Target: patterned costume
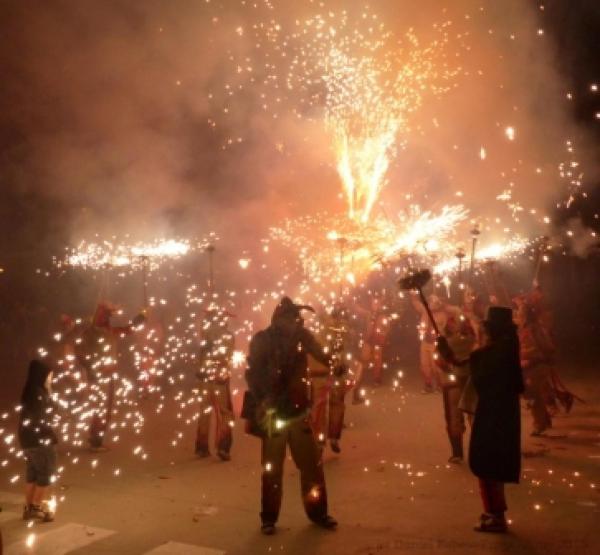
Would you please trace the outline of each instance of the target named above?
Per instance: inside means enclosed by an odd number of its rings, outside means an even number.
[[[341,437],[344,422],[345,406],[345,396],[354,383],[348,377],[334,374],[329,365],[320,364],[311,358],[310,364],[312,404],[312,426],[318,441],[321,445],[325,444],[326,439],[330,440],[332,449],[336,452],[340,452],[339,441]],[[351,325],[346,308],[340,304],[333,307],[332,313],[325,320],[322,338],[335,364],[344,364],[350,348],[351,339]]]
[[[383,350],[387,342],[390,328],[390,321],[387,311],[379,297],[373,297],[370,308],[368,312],[366,326],[362,344],[361,355],[361,361],[364,368],[369,368],[372,373],[374,383],[379,386],[382,382],[384,365],[383,358]]]
[[[524,295],[513,299],[517,307],[515,318],[518,328],[520,347],[520,355],[525,387],[524,395],[527,400],[533,419],[534,430],[532,435],[539,435],[552,426],[552,419],[546,404],[546,399],[549,393],[551,369],[554,353],[553,344],[549,341],[550,337],[545,331],[541,324],[536,306],[529,295]]]
[[[439,363],[444,371],[441,380],[446,428],[452,451],[449,462],[459,462],[463,460],[463,437],[466,430],[463,411],[459,407],[459,403],[469,376],[469,368],[468,363],[460,366],[447,363],[440,359]],[[443,331],[444,336],[458,360],[464,360],[468,359],[476,344],[476,335],[468,319],[464,317],[450,317]]]
[[[221,309],[212,308],[208,311],[201,334],[200,348],[197,360],[197,370],[196,374],[200,382],[200,394],[201,403],[196,436],[195,448],[196,454],[203,457],[209,455],[209,438],[211,415],[215,417],[215,444],[218,456],[223,460],[229,460],[232,441],[232,428],[234,424],[234,416],[230,388],[231,366],[235,342],[233,334],[227,327],[227,318],[232,315]]]
[[[436,334],[430,322],[425,308],[416,295],[412,295],[411,300],[414,308],[420,316],[419,330],[420,346],[420,368],[424,383],[423,393],[431,393],[437,388],[441,389],[442,373],[437,361],[436,346],[435,347]],[[433,317],[440,331],[444,329],[448,320],[449,316],[457,313],[457,309],[451,309],[447,306],[435,295],[430,295],[429,302]]]
[[[132,326],[113,326],[110,321],[117,308],[111,304],[106,302],[100,302],[97,307],[94,315],[91,324],[84,329],[76,346],[76,354],[79,364],[85,369],[89,390],[88,403],[91,413],[89,433],[89,443],[91,448],[98,449],[103,448],[103,441],[112,417],[115,392],[115,382],[117,374],[118,346],[118,340],[133,332]]]

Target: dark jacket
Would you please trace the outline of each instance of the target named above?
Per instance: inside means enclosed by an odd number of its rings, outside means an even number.
[[[472,471],[478,477],[497,481],[518,483],[520,475],[521,454],[520,445],[521,424],[519,395],[523,392],[523,380],[519,357],[519,347],[517,337],[502,339],[490,345],[474,351],[470,357],[471,378],[478,395],[478,401],[473,424],[469,452],[469,464]]]
[[[321,346],[310,331],[302,327],[290,336],[285,335],[278,327],[272,326],[255,334],[250,343],[248,361],[249,367],[246,374],[249,389],[258,404],[264,403],[268,407],[275,408],[278,416],[285,417],[297,416],[308,409],[310,405],[308,373],[308,354],[323,364],[329,364],[330,358],[323,350]]]
[[[51,369],[41,361],[33,360],[30,364],[26,383],[24,387],[21,399],[21,408],[19,420],[18,437],[22,449],[34,448],[39,446],[57,443],[57,437],[51,426],[53,414],[53,404],[45,387],[45,382]]]

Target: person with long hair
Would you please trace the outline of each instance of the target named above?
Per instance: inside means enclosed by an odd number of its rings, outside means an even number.
[[[27,378],[22,394],[18,433],[20,445],[23,450],[26,462],[26,482],[25,505],[23,513],[23,520],[37,519],[47,522],[54,520],[53,511],[47,497],[48,491],[56,470],[56,451],[57,437],[52,427],[53,405],[50,396],[50,385],[52,378],[52,371],[49,365],[39,360],[32,360],[29,365]]]
[[[519,397],[524,390],[519,351],[519,341],[511,309],[506,307],[491,306],[484,324],[487,341],[485,345],[471,353],[469,360],[458,361],[444,337],[438,337],[438,349],[442,357],[453,364],[469,364],[471,376],[478,398],[473,421],[469,451],[469,466],[478,479],[484,510],[475,531],[502,533],[508,531],[505,516],[507,508],[504,491],[505,483],[518,483],[520,476],[521,454],[521,421]]]

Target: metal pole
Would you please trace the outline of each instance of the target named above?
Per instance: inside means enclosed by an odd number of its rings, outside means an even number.
[[[148,257],[144,255],[141,258],[142,265],[143,287],[143,309],[148,309],[148,288],[147,275]]]
[[[471,256],[470,260],[469,281],[469,286],[472,287],[473,281],[476,248],[478,237],[481,233],[478,226],[476,224],[471,231],[472,241]]]
[[[429,318],[431,324],[438,337],[440,332],[436,322],[431,311],[430,307],[424,294],[421,287],[417,288],[422,303],[424,307]]]
[[[216,248],[213,244],[206,246],[206,252],[208,253],[209,261],[209,269],[208,288],[211,293],[214,289],[214,253]]]
[[[343,276],[344,254],[344,249],[347,243],[347,239],[343,237],[339,237],[337,240],[340,251],[339,252],[340,259],[339,276],[339,295],[341,299],[343,292]]]
[[[465,252],[463,248],[459,247],[456,254],[456,258],[458,259],[458,297],[459,303],[462,301],[460,292],[464,289],[463,278],[463,261],[465,257]]]

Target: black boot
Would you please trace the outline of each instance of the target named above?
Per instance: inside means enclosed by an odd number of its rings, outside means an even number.
[[[325,515],[314,519],[310,519],[317,525],[328,530],[334,530],[338,527],[338,522],[330,515]]]
[[[261,532],[265,535],[271,535],[275,534],[276,530],[275,524],[270,522],[263,522],[261,526]]]
[[[451,436],[450,440],[452,451],[452,455],[447,462],[458,464],[462,462],[464,457],[463,448],[463,440],[462,436]]]

